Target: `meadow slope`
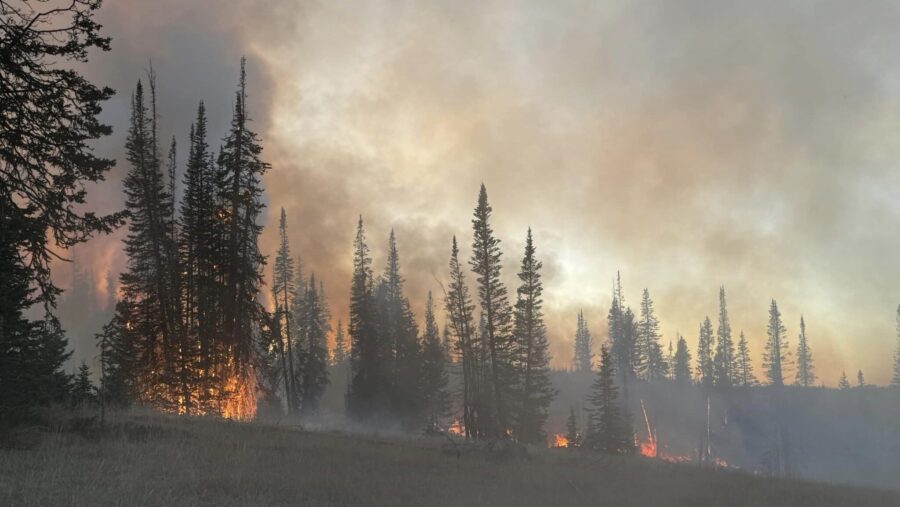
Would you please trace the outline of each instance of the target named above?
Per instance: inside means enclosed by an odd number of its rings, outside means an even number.
[[[102,428],[89,420],[71,420],[59,426],[27,429],[3,436],[0,452],[0,506],[79,506],[134,505],[159,506],[416,505],[754,505],[880,506],[900,505],[900,493],[800,481],[778,480],[739,473],[699,469],[691,465],[675,465],[638,458],[606,458],[564,450],[530,449],[526,457],[504,457],[484,452],[465,452],[461,457],[445,452],[445,439],[302,431],[298,428],[120,413]]]

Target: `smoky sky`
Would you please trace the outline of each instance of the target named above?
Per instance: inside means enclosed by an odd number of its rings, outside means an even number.
[[[481,182],[487,187],[504,256],[504,276],[513,296],[527,228],[531,226],[544,267],[545,309],[555,367],[570,365],[576,312],[582,308],[597,341],[603,341],[612,280],[620,270],[628,303],[637,309],[642,288],[650,289],[666,343],[681,332],[694,350],[699,324],[707,314],[715,321],[719,285],[726,287],[732,327],[748,334],[758,375],[769,302],[774,298],[783,312],[792,349],[803,314],[821,380],[834,386],[841,371],[862,369],[870,381],[887,382],[895,338],[895,312],[900,299],[900,175],[900,5],[893,2],[805,2],[371,1],[116,1],[106,2],[99,17],[113,41],[111,52],[95,54],[84,72],[119,91],[102,114],[116,132],[96,149],[120,160],[114,175],[93,190],[93,205],[103,211],[121,207],[121,178],[127,166],[122,155],[129,94],[151,62],[158,76],[162,135],[176,137],[185,156],[188,130],[199,100],[206,101],[214,147],[226,132],[236,87],[239,57],[248,56],[250,112],[272,168],[265,178],[268,205],[262,247],[271,257],[277,244],[276,216],[286,209],[292,250],[324,283],[335,318],[346,318],[354,225],[362,213],[377,269],[382,268],[389,230],[396,230],[407,291],[419,315],[428,290],[440,301],[452,237],[456,234],[468,259],[472,212]],[[97,287],[123,267],[119,233],[77,248],[75,265],[92,265]],[[65,285],[70,266],[56,274]],[[62,305],[87,304],[69,297]],[[76,349],[90,342],[78,337]]]

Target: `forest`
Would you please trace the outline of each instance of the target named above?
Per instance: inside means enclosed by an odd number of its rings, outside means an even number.
[[[327,291],[330,281],[303,266],[304,252],[291,248],[289,230],[306,227],[266,194],[265,177],[280,168],[268,164],[264,141],[252,124],[246,61],[235,59],[233,110],[209,112],[199,96],[187,139],[163,135],[159,120],[168,109],[158,98],[159,81],[151,63],[132,89],[114,91],[90,81],[66,62],[85,62],[112,47],[94,18],[100,0],[76,0],[49,11],[40,4],[0,0],[0,123],[0,427],[2,448],[19,448],[22,428],[52,426],[62,416],[100,427],[141,411],[205,424],[222,420],[311,431],[426,436],[451,453],[481,452],[506,455],[550,452],[609,459],[635,459],[786,479],[813,479],[894,488],[890,478],[900,468],[896,420],[885,429],[885,449],[864,433],[891,421],[900,406],[900,304],[895,312],[897,339],[890,386],[868,385],[862,369],[843,373],[837,388],[827,387],[816,371],[816,339],[803,315],[785,317],[774,298],[768,302],[765,349],[753,352],[744,331],[731,325],[726,287],[718,286],[718,314],[697,318],[698,330],[665,342],[650,286],[627,298],[621,274],[612,266],[596,266],[612,274],[611,301],[604,323],[589,322],[582,311],[570,317],[574,340],[566,368],[551,367],[551,334],[545,321],[543,238],[526,227],[523,251],[510,251],[495,231],[495,215],[485,183],[472,191],[471,224],[443,244],[445,270],[435,275],[433,292],[410,294],[405,279],[423,276],[404,264],[394,229],[385,239],[387,257],[374,260],[363,214],[358,214],[353,242],[345,247],[352,264],[349,295]],[[71,349],[55,308],[63,291],[50,275],[74,246],[122,230],[126,266],[115,281],[113,317],[94,334],[99,362],[71,369]],[[113,93],[128,94],[129,116],[123,161],[106,158],[93,145],[112,131],[97,117]],[[88,193],[116,166],[124,167],[124,209],[102,216],[88,210]],[[843,456],[852,472],[820,464],[818,451],[845,437],[871,456]],[[260,245],[265,213],[277,217],[278,249],[264,252]],[[231,117],[225,138],[213,139],[207,125],[211,114]],[[331,311],[330,298],[349,301],[345,317]]]

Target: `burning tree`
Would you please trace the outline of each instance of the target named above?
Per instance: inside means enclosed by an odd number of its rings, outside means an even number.
[[[257,136],[247,126],[244,60],[231,130],[215,166],[207,149],[205,111],[201,103],[191,137],[180,220],[176,219],[174,201],[174,149],[170,155],[168,182],[164,175],[159,154],[154,74],[149,71],[150,99],[148,108],[140,81],[132,98],[131,120],[126,146],[131,167],[125,181],[130,230],[125,242],[129,268],[121,275],[122,297],[113,322],[122,327],[117,333],[105,333],[121,342],[109,348],[132,351],[133,357],[127,361],[128,384],[137,400],[167,411],[192,414],[211,414],[240,419],[252,418],[256,411],[258,343],[262,336],[265,313],[257,299],[264,260],[256,242],[262,228],[256,222],[263,207],[260,178],[269,166],[259,158],[261,150]]]

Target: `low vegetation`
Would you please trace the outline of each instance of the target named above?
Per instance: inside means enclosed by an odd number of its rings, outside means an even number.
[[[194,505],[614,505],[831,505],[880,506],[900,504],[900,493],[770,478],[650,461],[638,457],[602,456],[559,449],[528,448],[526,453],[506,453],[483,450],[453,453],[446,437],[405,437],[305,431],[297,427],[225,422],[214,419],[180,418],[132,412],[112,415],[103,426],[92,417],[70,418],[5,436],[0,453],[0,504],[13,506]]]

